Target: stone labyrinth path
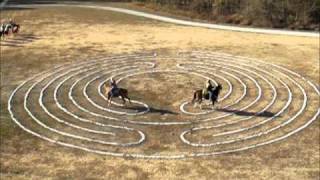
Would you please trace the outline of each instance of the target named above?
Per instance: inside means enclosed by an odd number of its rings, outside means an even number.
[[[179,159],[204,156],[211,156],[247,150],[283,140],[305,128],[318,118],[320,110],[318,106],[319,91],[316,85],[295,72],[280,66],[272,64],[267,64],[258,60],[212,52],[181,52],[175,55],[157,56],[142,54],[135,54],[91,59],[87,61],[62,65],[36,75],[19,85],[12,93],[8,103],[8,109],[14,122],[27,132],[44,140],[63,146],[100,154],[121,157]],[[202,88],[206,79],[211,79],[215,84],[220,83],[223,88],[217,104],[213,109],[206,106],[201,109],[190,104],[194,90]],[[115,78],[121,87],[128,89],[133,104],[122,105],[120,99],[114,99],[112,106],[107,106],[103,84],[108,81],[111,77]]]

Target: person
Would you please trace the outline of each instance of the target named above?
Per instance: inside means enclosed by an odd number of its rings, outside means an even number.
[[[205,88],[203,93],[204,95],[208,94],[209,96],[209,101],[212,97],[212,92],[213,86],[210,80],[209,79],[206,83]]]
[[[110,82],[111,90],[110,91],[112,96],[113,96],[117,93],[118,89],[116,81],[112,78],[111,77]]]

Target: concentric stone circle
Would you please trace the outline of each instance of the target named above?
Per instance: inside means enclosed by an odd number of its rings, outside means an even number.
[[[275,64],[266,63],[259,60],[215,52],[195,51],[193,52],[180,52],[175,55],[160,55],[156,57],[148,54],[136,54],[98,58],[76,63],[65,64],[33,76],[22,83],[12,93],[8,102],[8,109],[14,122],[27,132],[44,140],[64,146],[104,155],[124,157],[160,159],[180,159],[193,157],[210,156],[242,151],[265,145],[283,140],[305,128],[318,118],[320,111],[318,104],[320,94],[316,85],[296,72]],[[185,99],[182,99],[176,115],[183,118],[176,119],[173,115],[166,119],[156,120],[151,114],[151,107],[143,96],[138,100],[132,99],[132,108],[127,108],[115,100],[111,107],[106,106],[106,99],[102,85],[112,77],[116,78],[119,83],[140,75],[149,76],[156,73],[169,74],[182,74],[199,77],[205,79],[211,79],[215,84],[219,83],[223,85],[223,91],[215,108],[202,110],[194,107],[190,104],[190,98],[193,94],[187,94]],[[176,127],[174,135],[178,137],[167,140],[165,144],[161,144],[150,153],[148,144],[161,141],[162,136],[153,135],[154,128],[164,127]],[[160,66],[167,61],[173,62],[176,66]],[[166,146],[166,150],[161,149]]]

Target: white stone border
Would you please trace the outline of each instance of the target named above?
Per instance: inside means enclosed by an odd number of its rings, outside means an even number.
[[[41,82],[59,72],[64,72],[49,81],[41,91],[38,101],[44,112],[58,122],[77,129],[94,133],[109,135],[115,135],[110,132],[96,131],[78,126],[61,119],[60,119],[47,109],[43,103],[44,91],[56,81],[57,81],[59,86],[54,89],[54,100],[58,103],[57,93],[62,84],[73,76],[96,69],[94,60],[88,63],[80,63],[70,66],[62,66],[54,68],[55,71],[50,70],[44,73],[39,74],[31,78],[24,82],[15,89],[11,95],[8,102],[8,109],[11,116],[15,123],[24,130],[38,137],[53,143],[56,143],[60,145],[79,149],[100,154],[123,157],[149,158],[152,159],[177,159],[191,157],[208,156],[236,152],[250,149],[282,140],[300,131],[316,120],[320,112],[320,107],[317,111],[310,120],[309,120],[303,125],[286,134],[271,140],[239,148],[224,150],[217,152],[185,153],[170,155],[153,155],[117,153],[97,150],[64,142],[58,141],[42,135],[27,128],[19,122],[12,110],[12,100],[16,93],[26,84],[32,81],[37,80],[28,89],[24,97],[24,103],[23,105],[26,111],[35,122],[44,128],[55,133],[68,137],[98,143],[112,145],[129,146],[126,144],[122,144],[111,142],[107,142],[80,136],[60,131],[48,126],[35,117],[28,107],[27,104],[29,95],[34,87],[38,85]],[[239,72],[247,71],[258,76],[271,86],[275,95],[273,97],[271,101],[261,112],[269,108],[274,102],[276,98],[276,91],[275,87],[268,79],[256,72],[256,70],[270,75],[270,73],[262,69],[257,68],[260,63],[274,67],[276,71],[297,86],[302,93],[304,98],[300,110],[286,121],[266,131],[257,133],[253,135],[242,138],[214,143],[205,144],[197,143],[193,143],[189,141],[183,136],[191,130],[184,131],[180,136],[181,140],[185,143],[194,146],[208,147],[217,145],[233,143],[236,142],[256,138],[273,132],[291,123],[304,112],[308,102],[307,93],[300,83],[293,79],[292,76],[308,83],[313,90],[319,95],[320,95],[319,91],[313,83],[300,75],[292,71],[277,65],[261,62],[257,63],[256,60],[247,58],[219,53],[193,52],[203,59],[206,55],[207,59],[202,61],[207,61],[214,62],[212,66],[229,66],[224,68],[226,69],[233,70],[229,64],[222,63],[227,60],[236,60],[241,63],[237,66],[232,68],[243,69]],[[266,123],[272,118],[282,113],[291,103],[293,97],[289,86],[281,79],[276,77],[279,82],[287,88],[288,92],[288,101],[282,109],[273,116],[253,126],[213,135],[216,136],[228,135],[246,131]],[[99,126],[106,126],[114,128],[118,128],[128,130],[135,130],[131,128],[126,128],[119,126],[108,125],[90,121],[73,114],[72,117],[81,121],[93,123]],[[195,70],[202,69],[211,69],[206,67],[209,64],[203,63],[202,65],[194,66]],[[129,145],[140,144],[145,137],[143,133],[138,130],[141,138],[137,143],[129,143]],[[203,129],[209,129],[213,127],[202,127],[200,126],[192,129],[193,132]],[[69,98],[73,89],[75,82],[69,90]],[[229,125],[236,122],[232,122],[230,123],[220,124],[220,126]],[[65,113],[69,111],[61,105],[60,105]],[[69,76],[65,76],[75,71],[79,72]],[[62,82],[57,80],[64,77],[67,77]],[[92,69],[82,65],[89,65],[92,64]],[[109,120],[114,120],[117,118],[108,117]],[[260,87],[258,83],[257,88],[261,91]],[[118,65],[123,67],[126,63]],[[219,60],[219,62],[215,62],[215,58]],[[153,123],[144,125],[155,125]],[[71,115],[73,113],[70,112],[67,114]],[[167,124],[157,124],[160,125],[169,125]],[[205,70],[200,70],[204,73],[205,73]],[[251,80],[256,81],[253,77]],[[90,84],[88,82],[85,87]],[[189,72],[194,71],[189,69]],[[98,88],[100,93],[101,93],[100,88]],[[249,69],[256,69],[254,71]],[[175,72],[179,70],[172,70]],[[260,99],[261,95],[257,97]],[[243,118],[247,120],[249,118]],[[157,72],[156,70],[152,72]],[[233,74],[228,72],[226,73]]]

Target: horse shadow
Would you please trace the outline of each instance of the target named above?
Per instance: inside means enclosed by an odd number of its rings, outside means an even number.
[[[0,44],[1,46],[16,47],[23,47],[24,45],[35,41],[41,39],[41,38],[31,34],[18,34],[12,37],[12,35],[9,35],[9,37],[5,37],[5,39],[1,39]]]
[[[236,115],[243,116],[247,116],[264,117],[278,117],[280,116],[276,116],[276,114],[269,111],[264,111],[260,113],[255,112],[251,112],[238,110],[226,109],[224,108],[220,108],[215,110],[218,111],[228,113],[232,113]]]
[[[168,110],[164,109],[158,109],[153,107],[149,107],[149,109],[148,113],[157,113],[161,115],[165,115],[168,114],[173,115],[177,115],[178,113]],[[138,106],[134,106],[130,107],[126,106],[123,108],[130,110],[134,110],[139,112],[137,113],[145,111],[147,109],[144,107]]]

